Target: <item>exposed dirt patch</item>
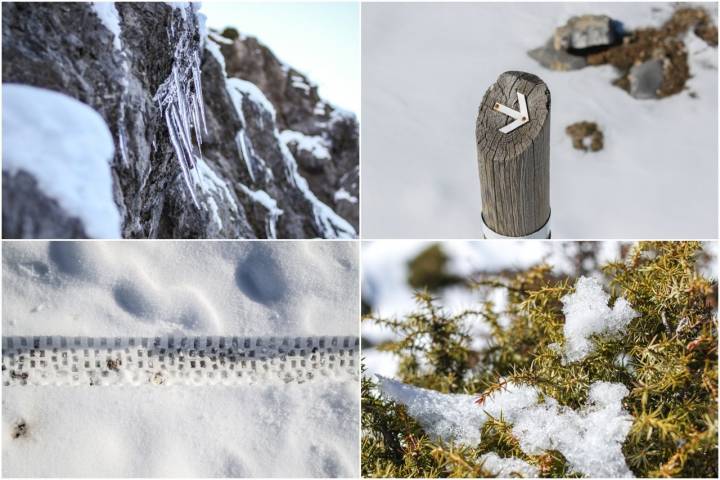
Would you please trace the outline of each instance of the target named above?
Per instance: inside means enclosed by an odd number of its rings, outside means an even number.
[[[17,439],[28,435],[28,428],[27,423],[22,419],[18,419],[13,426],[11,435],[13,439]]]
[[[587,55],[587,61],[589,65],[611,64],[622,72],[622,76],[613,82],[614,84],[630,92],[629,70],[634,66],[650,60],[662,60],[663,76],[662,82],[656,93],[659,99],[681,92],[690,76],[686,47],[681,37],[691,29],[710,46],[717,46],[717,28],[707,12],[701,8],[682,7],[676,10],[672,17],[659,28],[647,28],[634,30],[624,37],[621,44]]]
[[[596,152],[603,149],[604,143],[604,135],[595,122],[580,121],[566,127],[566,133],[571,137],[574,148],[579,150]]]
[[[112,371],[119,371],[119,369],[121,365],[122,364],[120,359],[115,360],[113,359],[108,359],[107,362],[107,368]]]

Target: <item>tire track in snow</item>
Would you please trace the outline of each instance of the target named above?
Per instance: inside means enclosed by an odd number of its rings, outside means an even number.
[[[359,339],[355,336],[265,337],[210,336],[204,337],[84,337],[29,336],[25,337],[2,337],[2,377],[4,386],[43,385],[234,385],[275,382],[282,383],[301,383],[323,379],[340,381],[358,379],[358,355]]]

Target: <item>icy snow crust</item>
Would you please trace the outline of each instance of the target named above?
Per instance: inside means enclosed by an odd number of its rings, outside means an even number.
[[[591,385],[586,405],[578,411],[559,405],[552,397],[544,396],[544,402],[540,403],[541,393],[533,387],[508,384],[507,388],[496,393],[486,399],[482,406],[475,403],[477,395],[445,394],[415,387],[390,379],[378,376],[380,389],[388,398],[406,406],[409,414],[416,419],[430,436],[448,442],[454,442],[474,446],[481,441],[481,428],[490,414],[494,418],[502,417],[512,425],[513,435],[519,440],[521,449],[528,455],[538,455],[548,450],[558,450],[563,454],[572,470],[590,477],[633,477],[622,454],[622,445],[634,419],[623,409],[621,401],[629,392],[621,383],[597,382]],[[490,466],[501,468],[495,458],[490,457]]]
[[[330,160],[331,156],[326,139],[319,135],[309,136],[297,131],[289,130],[285,130],[281,132],[280,136],[283,142],[287,145],[295,143],[298,150],[306,151],[312,154],[315,158],[323,160]]]
[[[217,242],[141,241],[133,242],[3,242],[2,335],[29,335],[151,337],[170,335],[302,336],[357,335],[359,314],[357,246],[352,242]],[[3,476],[122,476],[358,477],[359,393],[357,382],[317,381],[305,384],[188,388],[171,386],[76,388],[26,387],[3,388],[2,426],[6,440],[17,418],[26,420],[30,434],[26,439],[2,441]]]
[[[2,169],[12,174],[22,170],[33,175],[42,191],[70,214],[82,220],[86,233],[93,238],[120,238],[120,215],[113,198],[112,180],[110,165],[114,155],[114,143],[110,132],[103,118],[90,107],[66,95],[49,90],[26,85],[12,84],[3,84],[3,153]]]
[[[565,346],[565,357],[570,363],[581,360],[592,351],[593,347],[591,336],[595,334],[616,335],[623,332],[631,320],[639,315],[624,298],[618,298],[612,308],[608,307],[609,296],[595,278],[580,277],[576,284],[574,293],[566,295],[561,298],[565,320],[564,328]]]

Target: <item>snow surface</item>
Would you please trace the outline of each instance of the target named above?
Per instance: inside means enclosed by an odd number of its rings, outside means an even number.
[[[532,387],[511,384],[487,398],[482,406],[475,403],[477,396],[457,394],[445,394],[404,384],[398,381],[378,376],[380,389],[386,397],[406,406],[408,412],[432,438],[473,446],[481,441],[481,428],[490,415],[495,419],[501,417],[512,425],[512,433],[519,441],[521,449],[528,455],[539,455],[548,450],[557,450],[564,455],[572,471],[591,477],[632,477],[622,452],[622,445],[630,429],[633,419],[623,408],[621,401],[629,392],[622,384],[607,382],[595,382],[590,387],[587,404],[578,411],[562,406],[552,397],[544,396],[542,403],[538,402],[541,395],[539,391]]]
[[[337,202],[341,200],[344,200],[354,204],[358,202],[358,197],[351,195],[348,191],[341,187],[340,189],[336,191],[333,198]]]
[[[172,241],[100,242],[3,242],[2,335],[126,336],[201,335],[273,336],[358,335],[358,247],[352,242],[184,242]],[[359,475],[358,446],[359,387],[357,383],[318,379],[305,384],[193,387],[3,387],[3,476],[143,476],[343,477]],[[9,431],[20,417],[28,424],[28,436],[10,440]]]
[[[4,83],[2,88],[3,96],[3,171],[15,174],[21,170],[29,173],[36,179],[39,189],[56,201],[67,213],[80,219],[88,236],[96,238],[120,238],[120,215],[113,198],[113,184],[110,166],[115,150],[111,134],[103,118],[89,106],[61,93],[26,85]]]
[[[313,155],[316,158],[322,160],[330,160],[331,156],[328,147],[328,141],[320,135],[311,136],[292,130],[283,130],[280,135],[281,140],[287,145],[295,143],[298,150],[306,151]]]
[[[539,471],[537,467],[533,466],[521,459],[512,457],[506,458],[499,457],[494,451],[481,456],[479,460],[483,462],[484,469],[496,476],[502,478],[508,478],[520,476],[526,478],[535,478],[539,477]]]
[[[105,27],[112,32],[114,36],[113,43],[114,48],[119,51],[122,51],[121,31],[120,20],[118,12],[114,2],[93,2],[92,5],[93,9],[96,13]]]
[[[268,239],[273,239],[277,238],[276,225],[279,216],[283,214],[283,210],[278,208],[276,200],[271,197],[268,193],[263,190],[254,191],[241,183],[239,185],[246,195],[247,195],[254,201],[261,204],[267,210],[266,223],[266,235]]]
[[[672,3],[522,3],[390,4],[368,3],[362,8],[362,150],[363,154],[362,229],[364,238],[479,238],[481,202],[476,158],[475,127],[477,108],[485,91],[504,70],[523,70],[537,74],[547,83],[552,94],[551,159],[552,238],[716,238],[718,230],[717,182],[718,174],[718,94],[717,51],[690,34],[688,48],[691,76],[685,92],[660,100],[636,100],[610,82],[618,76],[610,66],[592,67],[570,72],[556,72],[545,69],[527,55],[526,51],[541,46],[571,15],[606,14],[623,22],[627,28],[661,25],[672,14]],[[580,120],[596,121],[605,133],[605,148],[596,154],[574,150],[564,128]],[[703,7],[710,10],[717,24],[717,6],[706,2]]]
[[[611,309],[608,305],[610,295],[604,291],[602,286],[596,278],[580,277],[577,281],[574,292],[561,298],[565,320],[564,328],[565,346],[565,356],[568,361],[573,362],[581,360],[595,348],[590,337],[595,334],[614,335],[622,333],[631,320],[639,315],[624,298],[618,298]]]
[[[275,122],[276,116],[276,112],[273,105],[256,85],[248,81],[237,78],[229,78],[225,81],[229,88],[233,88],[241,93],[253,103],[260,106],[264,110],[269,113]]]

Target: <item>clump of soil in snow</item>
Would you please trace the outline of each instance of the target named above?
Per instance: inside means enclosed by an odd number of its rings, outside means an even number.
[[[604,135],[595,122],[580,121],[566,127],[566,132],[572,139],[573,147],[576,149],[586,151],[598,151],[602,149],[604,145]]]
[[[112,371],[118,371],[120,366],[121,366],[121,360],[117,359],[119,360],[108,359],[107,362],[107,368]]]
[[[589,65],[611,64],[624,73],[613,83],[629,92],[632,87],[632,67],[654,60],[660,61],[662,66],[662,79],[656,93],[657,98],[662,98],[681,92],[690,75],[687,59],[687,51],[681,36],[691,29],[710,46],[717,46],[718,38],[717,28],[708,14],[703,8],[679,8],[662,27],[638,29],[625,36],[621,44],[600,52],[589,54],[587,60]]]
[[[28,433],[28,428],[26,422],[21,419],[17,421],[13,427],[11,435],[14,440],[20,437],[26,436]]]

